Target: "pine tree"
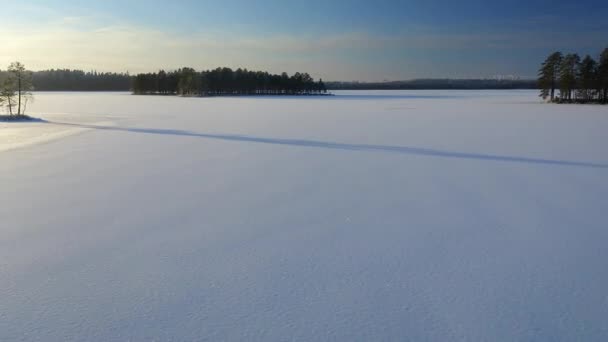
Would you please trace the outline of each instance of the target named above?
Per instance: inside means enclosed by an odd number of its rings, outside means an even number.
[[[587,55],[577,66],[577,80],[578,78],[577,87],[578,85],[577,94],[577,98],[585,101],[589,101],[594,99],[594,95],[597,84],[596,79],[597,81],[596,67],[597,63],[591,56]]]
[[[541,89],[541,93],[540,95],[543,99],[547,99],[549,97],[552,102],[554,99],[558,76],[563,57],[561,52],[553,52],[543,63],[541,68],[539,71],[539,85]]]
[[[573,92],[576,87],[577,80],[576,73],[576,69],[577,65],[580,61],[580,57],[576,54],[569,54],[563,57],[559,72],[560,94],[560,100],[571,101]]]

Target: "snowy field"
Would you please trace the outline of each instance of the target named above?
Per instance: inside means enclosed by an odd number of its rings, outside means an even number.
[[[27,113],[47,120],[39,123],[0,123],[0,341],[147,341],[151,340],[268,341],[608,341],[608,107],[542,104],[534,91],[432,91],[376,92],[339,92],[333,97],[262,97],[208,98],[140,97],[119,93],[39,93]]]

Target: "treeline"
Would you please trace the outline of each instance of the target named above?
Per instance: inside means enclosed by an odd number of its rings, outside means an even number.
[[[298,72],[291,76],[286,73],[278,75],[260,71],[251,71],[241,68],[234,70],[225,67],[200,72],[190,68],[183,68],[176,71],[168,72],[162,70],[156,73],[137,74],[133,79],[132,92],[139,95],[148,94],[194,96],[243,95],[304,95],[327,94],[327,89],[322,80],[316,81],[308,74]]]
[[[548,56],[540,68],[538,81],[541,91],[540,95],[543,99],[558,103],[608,103],[608,47],[599,55],[599,62],[588,55],[581,59],[579,55],[575,53],[569,54],[564,54],[560,52],[555,52]],[[555,93],[559,89],[559,94]]]
[[[131,76],[127,73],[106,73],[93,71],[89,72],[85,72],[81,70],[59,69],[50,69],[52,70],[37,71],[32,73],[32,81],[34,89],[38,91],[128,91],[131,86]]]
[[[34,90],[41,91],[129,91],[131,84],[131,76],[123,73],[109,73],[85,72],[81,70],[61,69],[53,69],[41,71],[28,71],[31,76],[32,85]],[[7,70],[0,70],[0,79],[5,79],[11,73]]]
[[[32,81],[36,90],[43,91],[128,91],[131,84],[131,76],[127,73],[108,73],[92,71],[93,72],[85,72],[81,70],[59,69],[51,69],[53,70],[38,71],[33,73]]]
[[[327,82],[327,88],[331,90],[473,90],[496,89],[537,89],[537,82],[533,80],[503,79],[416,79],[407,81],[375,82]]]

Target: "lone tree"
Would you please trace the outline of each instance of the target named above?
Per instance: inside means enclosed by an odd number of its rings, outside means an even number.
[[[563,57],[561,52],[555,52],[549,56],[542,65],[541,69],[539,71],[539,85],[541,89],[541,93],[540,95],[543,99],[547,99],[549,96],[551,101],[553,101],[555,96],[555,90],[557,86],[557,82],[559,74],[559,72]]]
[[[3,82],[0,90],[1,104],[5,106],[10,116],[15,115],[20,116],[24,115],[29,101],[33,99],[33,96],[31,92],[33,89],[31,72],[27,71],[22,63],[18,62],[14,62],[9,65],[7,72],[7,76]]]

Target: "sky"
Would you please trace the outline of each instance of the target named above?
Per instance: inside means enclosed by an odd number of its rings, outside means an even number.
[[[316,78],[332,81],[377,81],[422,78],[480,78],[514,76],[524,78],[534,77],[543,58],[554,50],[597,56],[608,44],[608,3],[604,0],[557,1],[521,0],[495,2],[471,0],[449,1],[426,0],[422,1],[356,0],[347,1],[203,0],[116,0],[94,1],[60,0],[52,1],[32,0],[28,1],[0,0],[0,69],[17,59],[33,70],[60,68],[137,73],[190,66],[200,70],[222,66],[279,72],[308,72]]]

